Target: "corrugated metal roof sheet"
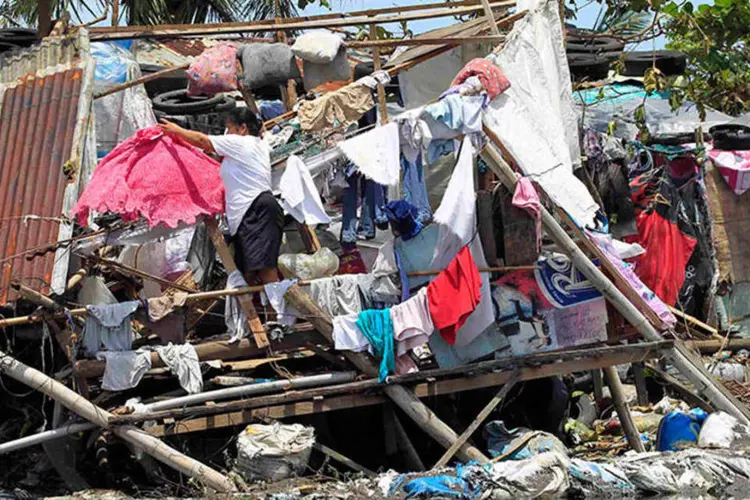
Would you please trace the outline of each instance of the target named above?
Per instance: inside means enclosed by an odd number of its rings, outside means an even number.
[[[78,195],[84,141],[88,130],[92,96],[94,62],[89,56],[88,33],[83,29],[71,35],[48,38],[28,49],[0,57],[0,306],[15,298],[8,288],[12,280],[17,279],[38,290],[61,292],[65,285],[69,259],[67,249],[34,257],[34,250],[47,247],[72,236],[72,227],[63,217],[72,207]]]

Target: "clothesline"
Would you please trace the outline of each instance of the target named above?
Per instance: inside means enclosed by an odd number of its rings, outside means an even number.
[[[257,285],[233,289],[215,290],[215,291],[191,293],[187,294],[186,303],[210,299],[216,299],[224,297],[242,295],[253,293],[257,293],[264,290],[264,285]],[[35,315],[28,315],[5,319],[0,319],[0,328],[4,328],[21,325],[42,322],[45,316]],[[505,266],[485,267],[479,268],[479,273],[506,272],[528,270],[533,270],[537,267],[532,265],[530,266]],[[442,270],[424,270],[422,271],[413,271],[406,274],[410,277],[414,277],[438,275]],[[67,311],[72,317],[83,317],[88,315],[88,311],[86,307],[71,309]],[[298,285],[305,286],[309,286],[312,281],[298,281]]]

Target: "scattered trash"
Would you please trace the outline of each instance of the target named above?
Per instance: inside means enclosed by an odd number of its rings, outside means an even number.
[[[484,433],[487,440],[488,450],[492,457],[498,460],[514,460],[525,459],[546,452],[555,451],[567,455],[567,450],[564,444],[557,438],[551,434],[541,431],[534,431],[524,428],[507,429],[503,421],[492,421],[485,426]]]
[[[701,409],[694,409],[687,413],[680,410],[676,410],[665,416],[663,418],[660,424],[657,436],[657,447],[658,451],[677,451],[688,446],[694,445],[698,442],[698,438],[701,431],[701,427],[707,416],[706,412]]]

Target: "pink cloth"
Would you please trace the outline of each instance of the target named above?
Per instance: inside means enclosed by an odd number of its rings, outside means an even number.
[[[731,187],[735,194],[741,195],[750,188],[750,150],[726,151],[711,148],[708,152],[709,156],[716,167],[723,177]]]
[[[206,95],[211,97],[218,93],[227,92],[237,90],[237,49],[232,43],[222,42],[213,47],[207,49],[191,63],[187,73],[189,79],[187,95]]]
[[[502,72],[498,66],[488,59],[476,58],[466,64],[451,83],[451,87],[459,85],[472,76],[477,76],[481,82],[490,99],[493,99],[507,90],[511,85],[509,80]]]
[[[541,204],[539,196],[531,180],[526,177],[519,176],[518,180],[512,200],[512,204],[517,207],[526,210],[536,221],[537,253],[541,250],[542,233],[541,230]]]
[[[197,148],[174,136],[164,135],[158,125],[140,130],[118,146],[100,161],[87,187],[72,210],[70,215],[78,218],[79,224],[85,225],[91,210],[101,213],[109,211],[118,213],[126,220],[135,220],[141,215],[153,226],[162,223],[170,227],[176,227],[181,220],[190,225],[201,215],[215,215],[224,211],[224,189],[219,172],[220,165]]]

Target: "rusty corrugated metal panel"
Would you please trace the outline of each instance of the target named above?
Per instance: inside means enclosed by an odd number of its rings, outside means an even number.
[[[82,31],[73,35],[46,39],[36,46],[0,59],[0,170],[0,306],[15,298],[9,289],[10,280],[17,279],[46,293],[64,283],[67,272],[68,250],[34,256],[33,250],[54,244],[72,234],[72,227],[63,217],[69,210],[77,197],[83,144],[89,121],[93,75],[93,63],[88,56],[88,40],[86,32]]]

